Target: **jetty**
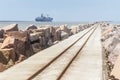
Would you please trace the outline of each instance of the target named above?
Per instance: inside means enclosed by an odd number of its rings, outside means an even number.
[[[86,80],[102,80],[102,54],[101,37],[101,30],[100,26],[96,24],[96,25],[91,26],[91,27],[84,30],[64,40],[55,45],[51,46],[51,47],[41,51],[32,56],[18,64],[12,67],[0,74],[0,80],[69,80],[77,79]]]
[[[20,31],[18,27],[18,24],[15,24],[9,25],[0,29],[0,80],[119,80],[120,78],[120,74],[119,76],[120,71],[119,66],[120,68],[120,38],[119,40],[120,32],[119,34],[120,29],[120,25],[118,24],[113,24],[105,22],[94,22],[96,23],[74,25],[70,27],[67,26],[69,25],[54,26],[50,25],[40,26],[40,27],[33,25],[28,26],[25,31]]]

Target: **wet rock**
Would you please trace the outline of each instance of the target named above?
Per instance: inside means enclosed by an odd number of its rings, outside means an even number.
[[[37,26],[33,25],[31,25],[25,30],[30,30],[37,29]]]
[[[18,28],[18,24],[12,24],[10,25],[9,25],[5,27],[3,27],[3,29],[5,32],[14,31],[18,31],[19,29]]]

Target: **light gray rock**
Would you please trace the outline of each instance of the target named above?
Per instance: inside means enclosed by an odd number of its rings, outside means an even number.
[[[30,36],[30,41],[32,42],[40,40],[38,39],[44,34],[41,32],[34,32],[36,33],[31,33]]]
[[[67,39],[69,36],[69,34],[63,31],[62,30],[61,35],[62,40]]]
[[[110,54],[108,58],[108,61],[112,63],[113,64],[114,64],[120,54],[120,43],[118,43]]]

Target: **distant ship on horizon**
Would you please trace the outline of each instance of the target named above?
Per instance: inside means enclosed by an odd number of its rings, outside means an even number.
[[[52,22],[53,18],[48,16],[49,15],[45,16],[42,14],[41,13],[41,17],[37,17],[36,16],[35,21],[40,22]]]

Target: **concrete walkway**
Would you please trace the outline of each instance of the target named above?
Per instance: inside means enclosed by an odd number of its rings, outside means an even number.
[[[62,80],[103,80],[102,77],[102,47],[100,39],[101,35],[101,30],[99,26],[93,35],[92,35],[90,39],[85,46],[85,47],[80,53],[80,54],[75,60],[64,75],[63,76],[61,79]]]

